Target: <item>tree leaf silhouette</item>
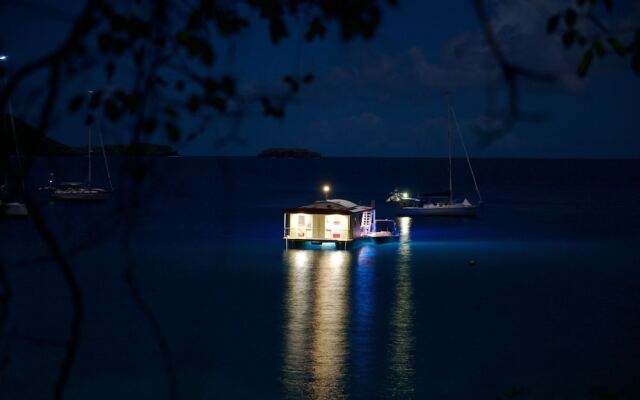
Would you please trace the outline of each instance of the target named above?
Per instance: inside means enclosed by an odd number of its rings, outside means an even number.
[[[590,49],[584,53],[582,58],[578,66],[576,71],[578,76],[582,77],[581,78],[585,77],[585,76],[589,69],[592,61],[593,55],[593,51],[594,50]]]

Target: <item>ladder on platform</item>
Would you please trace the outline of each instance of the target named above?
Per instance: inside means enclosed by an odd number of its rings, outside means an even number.
[[[367,211],[363,212],[362,217],[361,226],[363,233],[367,234],[371,232],[372,230],[372,225],[375,218],[375,211],[373,210],[371,211]]]

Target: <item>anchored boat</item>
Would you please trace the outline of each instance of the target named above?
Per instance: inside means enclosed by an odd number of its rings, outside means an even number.
[[[50,199],[57,200],[71,200],[98,201],[105,200],[113,190],[105,148],[99,121],[94,118],[91,119],[95,121],[99,139],[110,189],[106,189],[92,186],[92,133],[91,124],[88,125],[88,155],[88,174],[86,183],[80,182],[64,182],[58,185],[55,184],[53,172],[50,176],[48,185],[40,189],[49,192]],[[89,103],[91,103],[91,96],[93,92],[89,91]]]
[[[387,243],[394,242],[399,240],[399,232],[396,224],[394,220],[386,219],[382,219],[378,220],[375,220],[374,232],[369,233],[369,237],[377,244],[382,244]]]
[[[29,214],[25,204],[17,202],[10,202],[6,203],[0,200],[0,215],[15,217],[25,217]]]
[[[478,198],[479,204],[482,204],[482,199],[464,140],[454,110],[451,105],[449,97],[447,95],[448,121],[448,137],[449,149],[448,153],[449,171],[449,187],[447,191],[435,193],[424,193],[415,198],[410,197],[407,192],[401,192],[397,189],[390,193],[387,202],[398,202],[400,207],[397,214],[404,216],[453,216],[472,217],[476,215],[478,205],[471,203],[466,197],[462,201],[453,199],[452,148],[452,121],[455,122],[455,126],[462,146]]]
[[[104,189],[95,187],[79,182],[64,182],[56,186],[49,186],[49,195],[51,199],[62,200],[84,200],[88,201],[91,200],[95,201],[106,200],[110,192]],[[53,182],[52,178],[51,182]]]

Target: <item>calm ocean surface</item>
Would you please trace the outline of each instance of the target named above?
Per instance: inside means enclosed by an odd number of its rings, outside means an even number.
[[[46,221],[61,242],[79,279],[85,308],[79,351],[66,392],[67,399],[164,399],[171,376],[175,378],[180,399],[381,398],[478,399],[640,399],[640,161],[478,160],[474,165],[486,205],[476,220],[399,218],[402,235],[400,243],[360,246],[350,250],[284,250],[282,208],[303,205],[321,197],[319,187],[329,181],[334,197],[367,203],[376,200],[378,217],[393,217],[394,206],[383,201],[394,187],[411,191],[442,190],[448,182],[445,159],[361,159],[267,160],[248,158],[154,158],[144,183],[132,190],[121,181],[121,160],[111,160],[116,193],[108,202],[95,204],[49,203],[41,193],[35,193]],[[11,283],[11,302],[0,345],[0,399],[51,399],[69,330],[70,296],[31,221],[1,220],[1,255]],[[45,183],[50,170],[61,180],[85,179],[86,158],[38,159],[27,182],[32,188]],[[139,293],[155,314],[171,351],[173,375],[169,375],[150,326],[132,297],[123,274],[127,265],[133,267]],[[462,160],[455,160],[454,194],[473,196],[472,182]],[[100,159],[94,159],[96,181],[106,181]],[[124,222],[123,208],[136,211]],[[132,230],[127,253],[127,228]]]

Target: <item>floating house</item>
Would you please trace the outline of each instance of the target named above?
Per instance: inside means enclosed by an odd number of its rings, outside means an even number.
[[[324,243],[335,243],[336,248],[348,248],[356,240],[368,238],[369,234],[375,230],[375,206],[365,206],[341,199],[325,199],[302,207],[284,209],[284,238],[287,248],[296,247],[305,243],[320,245]]]

